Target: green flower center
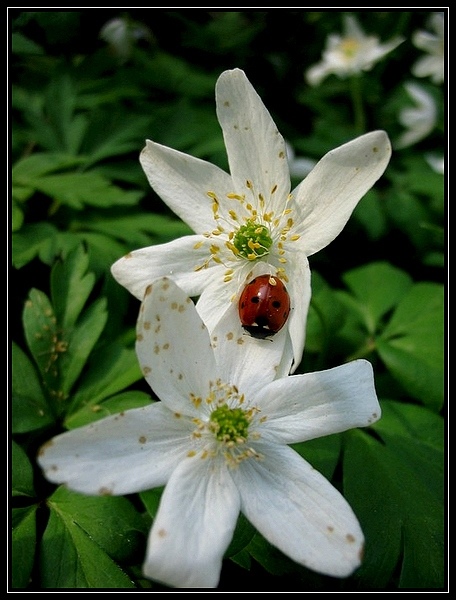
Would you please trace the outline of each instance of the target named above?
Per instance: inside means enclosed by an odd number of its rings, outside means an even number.
[[[240,408],[230,408],[227,404],[223,404],[215,409],[210,415],[211,428],[217,440],[224,443],[232,443],[236,444],[245,442],[247,438],[250,421],[245,411]]]
[[[273,242],[271,237],[269,227],[250,221],[239,227],[232,240],[233,252],[249,260],[254,260],[268,254]]]
[[[341,49],[346,58],[350,59],[354,57],[358,53],[360,46],[359,41],[353,38],[345,38],[341,43]]]

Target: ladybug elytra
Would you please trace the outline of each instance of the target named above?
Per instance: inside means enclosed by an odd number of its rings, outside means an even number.
[[[290,298],[287,289],[281,280],[274,276],[268,274],[264,274],[256,277],[246,285],[240,296],[238,308],[240,320],[243,327],[252,337],[259,339],[265,339],[274,335],[285,325],[290,311]]]

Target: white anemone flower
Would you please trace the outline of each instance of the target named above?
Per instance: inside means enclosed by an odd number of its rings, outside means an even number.
[[[224,323],[210,336],[190,298],[170,279],[162,278],[148,287],[138,316],[136,352],[146,380],[161,401],[117,414],[56,436],[41,449],[37,460],[50,481],[88,495],[125,495],[165,485],[149,536],[143,568],[146,577],[176,588],[213,588],[218,585],[224,554],[232,538],[240,511],[269,542],[296,562],[315,571],[335,577],[348,577],[360,565],[364,542],[361,527],[349,504],[334,486],[288,445],[360,427],[369,426],[380,418],[381,411],[376,395],[371,363],[361,359],[324,371],[276,378],[272,369],[264,368],[264,361],[244,361],[238,352],[241,341]]]
[[[372,69],[375,64],[405,40],[398,36],[382,44],[377,35],[366,35],[354,15],[346,15],[344,19],[344,35],[336,34],[330,34],[327,39],[326,46],[321,61],[307,70],[306,75],[307,82],[313,86],[319,85],[323,79],[332,74],[342,78],[353,76]]]
[[[257,340],[249,346],[249,353],[259,344],[277,345],[282,349],[284,369],[288,373],[294,360],[293,371],[299,365],[304,347],[306,318],[311,295],[310,271],[307,257],[325,247],[340,233],[359,201],[382,175],[390,159],[391,145],[385,131],[373,131],[357,138],[327,153],[297,187],[290,193],[291,182],[285,142],[260,98],[242,70],[236,69],[223,72],[216,83],[217,116],[222,128],[231,174],[210,163],[148,140],[139,159],[150,184],[163,200],[195,233],[167,243],[135,250],[115,262],[111,268],[114,278],[141,301],[147,286],[159,277],[171,276],[190,297],[199,297],[197,308],[211,333],[221,319],[239,320],[237,302],[246,284],[257,275],[270,274],[285,282],[291,299],[291,315],[280,332],[269,340]]]
[[[433,13],[429,20],[429,26],[433,31],[418,30],[413,34],[412,41],[415,46],[427,53],[418,59],[412,68],[412,74],[417,77],[430,77],[432,82],[436,84],[443,83],[444,79],[444,13]]]
[[[420,85],[413,82],[403,84],[407,92],[416,105],[412,107],[408,106],[402,109],[399,114],[399,121],[406,129],[399,137],[395,145],[397,149],[408,147],[420,141],[430,134],[435,127],[437,119],[437,106],[433,96]]]

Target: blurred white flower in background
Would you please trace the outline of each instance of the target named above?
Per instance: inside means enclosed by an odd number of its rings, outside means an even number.
[[[407,92],[415,104],[413,107],[409,106],[402,109],[399,114],[399,121],[406,129],[396,142],[395,147],[401,149],[413,145],[429,135],[436,125],[437,115],[437,106],[433,96],[420,85],[412,82],[407,82],[404,86]]]
[[[425,153],[425,159],[428,164],[436,173],[444,174],[444,155],[435,153]]]
[[[138,40],[143,39],[151,42],[153,36],[149,28],[140,22],[134,21],[126,17],[120,17],[109,20],[102,28],[99,35],[108,45],[115,56],[122,62],[127,61],[130,57],[134,46]]]
[[[421,30],[416,31],[412,37],[413,44],[418,48],[427,53],[417,60],[412,69],[413,75],[417,77],[430,77],[432,82],[436,84],[443,83],[444,79],[444,13],[437,12],[432,14],[429,20],[429,27],[434,31],[432,32]]]
[[[403,42],[403,38],[398,36],[383,44],[376,35],[365,35],[354,15],[347,15],[344,19],[344,35],[336,34],[329,34],[322,57],[322,61],[309,68],[306,73],[306,78],[309,84],[313,86],[320,84],[323,79],[332,73],[342,78],[355,75],[371,69],[377,62]]]
[[[302,179],[308,175],[315,165],[316,165],[317,161],[313,159],[305,157],[297,157],[291,144],[287,141],[285,141],[286,150],[290,173],[290,176],[293,178]]]

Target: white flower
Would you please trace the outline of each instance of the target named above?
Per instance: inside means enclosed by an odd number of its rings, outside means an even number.
[[[217,586],[224,554],[231,540],[240,510],[265,538],[296,562],[318,572],[337,577],[347,577],[360,565],[364,541],[358,520],[342,495],[288,445],[371,424],[381,416],[369,361],[357,360],[329,370],[274,379],[275,375],[264,360],[244,361],[237,352],[244,339],[220,325],[211,338],[192,302],[172,280],[165,278],[148,287],[138,317],[136,350],[144,376],[161,401],[142,408],[129,410],[57,436],[41,449],[38,461],[50,481],[64,484],[77,492],[95,495],[123,495],[166,485],[149,537],[143,572],[147,577],[178,588],[209,588]]]
[[[200,296],[197,307],[210,332],[223,317],[238,322],[237,300],[250,279],[259,274],[272,274],[286,282],[292,307],[287,323],[271,340],[256,340],[257,344],[278,345],[282,350],[284,369],[287,373],[294,357],[294,369],[299,365],[303,351],[307,313],[311,295],[308,257],[326,246],[340,233],[358,202],[384,172],[391,155],[390,143],[385,131],[373,131],[329,152],[290,194],[290,179],[285,143],[269,113],[242,70],[236,69],[222,73],[216,84],[217,113],[223,132],[230,168],[230,175],[213,164],[150,141],[142,152],[140,160],[150,184],[172,210],[197,233],[167,243],[133,251],[112,265],[112,275],[141,301],[148,284],[162,276],[171,276],[190,297]]]
[[[424,155],[426,161],[429,165],[435,172],[440,174],[444,174],[445,161],[444,154],[428,153]]]
[[[439,84],[444,81],[444,13],[433,13],[429,20],[429,26],[435,33],[422,30],[416,31],[412,38],[413,44],[427,54],[418,59],[412,68],[413,75],[417,77],[430,77],[433,83]]]
[[[437,115],[437,108],[436,103],[432,95],[421,86],[412,82],[403,84],[409,95],[415,102],[415,107],[407,107],[402,109],[399,114],[399,122],[407,129],[400,136],[395,145],[398,148],[404,148],[412,145],[429,135],[436,125]]]
[[[322,61],[308,69],[306,73],[306,78],[309,84],[313,86],[319,85],[323,79],[332,73],[342,78],[359,74],[364,71],[371,70],[373,66],[387,54],[393,50],[404,40],[400,37],[396,37],[384,44],[380,43],[378,36],[374,35],[366,35],[361,28],[356,18],[352,15],[346,15],[344,19],[344,35],[336,34],[329,34],[322,57]]]
[[[143,39],[151,42],[152,36],[150,29],[143,24],[125,17],[120,17],[112,19],[105,23],[100,31],[100,38],[107,42],[114,54],[119,58],[121,62],[125,62],[131,56],[134,46],[138,40]]]

